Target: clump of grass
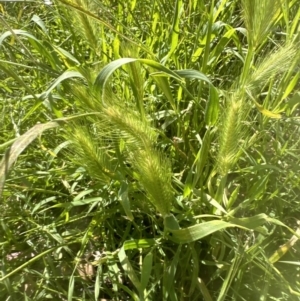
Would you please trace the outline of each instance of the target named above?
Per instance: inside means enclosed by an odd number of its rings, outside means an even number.
[[[299,149],[297,109],[299,101],[299,53],[298,49],[299,5],[295,0],[197,1],[159,1],[57,0],[54,6],[14,3],[3,3],[5,31],[0,35],[0,69],[1,73],[0,96],[3,110],[1,114],[2,132],[0,183],[7,177],[2,198],[0,227],[2,264],[0,295],[5,299],[22,300],[71,299],[82,300],[238,300],[296,300],[300,294],[296,265],[300,252],[298,242],[290,244],[299,229]],[[21,150],[36,138],[37,142],[21,154]],[[49,135],[40,134],[53,127]],[[288,118],[282,117],[287,107]],[[13,30],[20,24],[21,31]],[[84,267],[85,274],[77,267]]]

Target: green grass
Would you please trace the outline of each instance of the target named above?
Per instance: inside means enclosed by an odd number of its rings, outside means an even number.
[[[141,1],[57,0],[49,6],[42,2],[5,2],[0,5],[0,112],[1,133],[0,138],[0,173],[1,209],[0,246],[1,252],[0,295],[3,300],[205,300],[300,300],[299,259],[299,138],[299,25],[300,8],[297,0]]]

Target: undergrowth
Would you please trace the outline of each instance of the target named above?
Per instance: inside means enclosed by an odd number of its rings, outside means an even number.
[[[205,300],[300,300],[299,271],[299,160],[299,25],[300,6],[297,0],[265,0],[155,1],[58,0],[29,2],[5,2],[0,5],[0,63],[1,133],[0,137],[1,251],[0,295],[3,300]]]

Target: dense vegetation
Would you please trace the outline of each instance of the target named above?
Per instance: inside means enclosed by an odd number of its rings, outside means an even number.
[[[299,166],[299,132],[300,4],[298,0],[142,0],[57,0],[47,1],[1,2],[0,9],[1,34],[0,39],[0,151],[2,159],[0,166],[0,239],[1,257],[0,292],[1,300],[202,300],[206,301],[245,300],[300,300],[300,247],[297,241],[300,237]]]

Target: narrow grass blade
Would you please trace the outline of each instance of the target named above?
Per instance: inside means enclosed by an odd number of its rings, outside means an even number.
[[[135,240],[131,240],[125,241],[123,246],[124,250],[138,249],[143,248],[147,248],[152,247],[159,244],[159,239],[137,239]]]
[[[0,282],[1,282],[13,275],[22,270],[34,262],[38,260],[49,253],[53,252],[54,251],[60,247],[54,247],[52,248],[47,250],[37,255],[31,259],[27,261],[23,264],[12,271],[5,275],[1,278],[0,277]]]
[[[141,296],[142,290],[142,288],[141,283],[138,278],[125,252],[125,251],[124,247],[122,247],[119,252],[118,255],[120,262],[125,272],[128,276],[132,283],[135,287]]]
[[[155,81],[157,85],[163,92],[165,96],[171,105],[173,110],[177,113],[178,113],[178,110],[175,103],[170,86],[168,78],[164,77],[159,74],[152,73],[151,75],[152,77]]]
[[[181,249],[181,245],[179,245],[174,256],[170,266],[167,266],[164,272],[163,279],[163,300],[176,299],[176,295],[174,291],[174,280],[176,272],[180,257]]]
[[[181,0],[176,0],[175,7],[174,17],[172,27],[171,43],[171,47],[167,55],[162,61],[162,63],[165,63],[169,57],[173,54],[176,49],[178,45],[178,39],[180,28],[179,28],[181,9],[182,11],[183,1]]]
[[[221,220],[215,220],[201,223],[187,228],[177,230],[165,229],[171,233],[170,239],[178,243],[189,243],[198,240],[211,234],[218,231],[223,230],[230,227],[238,227],[246,230],[248,229],[257,230],[266,234],[266,229],[259,227],[270,220],[266,214],[260,214],[255,216],[246,218],[229,218],[230,222],[226,222]]]
[[[124,182],[121,185],[120,189],[118,193],[118,196],[122,206],[126,214],[127,218],[131,221],[133,221],[134,218],[131,211],[130,205],[130,201],[128,197],[128,184]]]
[[[178,230],[174,230],[170,231],[171,233],[170,239],[174,241],[181,244],[188,243],[198,240],[218,231],[223,230],[229,227],[235,227],[235,225],[227,222],[218,220],[214,220],[214,221],[205,222],[186,228]]]
[[[205,301],[213,301],[213,300],[205,284],[201,278],[198,278],[198,284],[202,294]]]
[[[5,180],[9,171],[11,167],[18,157],[29,144],[41,134],[45,130],[59,126],[58,122],[49,122],[45,124],[38,124],[36,125],[24,134],[18,138],[6,152],[0,164],[0,195],[1,195]]]
[[[299,226],[296,231],[296,234],[298,235],[293,235],[286,243],[279,247],[269,259],[270,263],[274,263],[281,259],[280,258],[284,256],[290,248],[292,248],[299,239],[300,233],[300,226]],[[300,225],[300,223],[298,220],[298,225]]]
[[[197,184],[201,176],[203,176],[203,170],[206,164],[207,164],[207,160],[210,148],[211,134],[211,133],[210,129],[208,129],[205,134],[203,138],[201,147],[197,155],[193,164],[196,168],[195,176],[194,177],[193,182],[193,186],[194,188]]]
[[[68,301],[72,301],[73,299],[74,288],[75,284],[75,280],[74,273],[73,273],[70,278],[69,282],[68,293]]]
[[[152,270],[153,260],[153,254],[151,250],[145,257],[142,264],[141,273],[141,289],[143,292],[144,294],[144,291],[146,288],[149,282]]]
[[[126,64],[134,62],[139,62],[143,64],[147,65],[159,71],[163,72],[167,75],[176,79],[180,81],[181,79],[179,75],[175,72],[171,70],[159,63],[153,60],[146,59],[126,58],[122,58],[114,61],[106,65],[101,71],[98,75],[94,83],[95,88],[100,92],[101,90],[103,91],[107,82],[109,78],[115,70]]]
[[[179,70],[175,72],[180,76],[184,78],[197,79],[205,82],[209,84],[210,90],[209,99],[208,99],[205,111],[205,120],[207,125],[214,125],[216,122],[218,118],[219,112],[219,98],[217,89],[215,88],[207,76],[201,72],[200,72],[196,70]]]

